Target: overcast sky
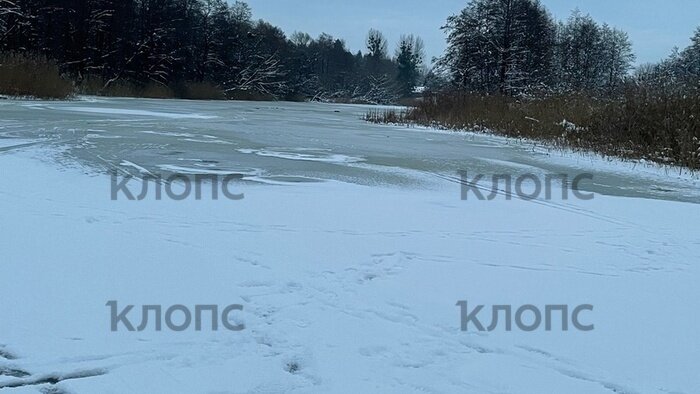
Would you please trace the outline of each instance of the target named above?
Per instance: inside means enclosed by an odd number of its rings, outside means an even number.
[[[440,56],[445,48],[445,36],[440,29],[448,16],[457,13],[468,3],[464,0],[246,0],[253,10],[255,19],[263,19],[282,28],[288,35],[295,31],[304,31],[315,37],[324,32],[345,40],[351,51],[364,50],[364,40],[369,29],[374,28],[383,31],[390,41],[392,50],[402,33],[412,33],[421,36],[425,40],[428,57]],[[675,45],[681,48],[689,46],[691,36],[700,23],[700,0],[541,0],[557,19],[565,19],[576,6],[585,13],[589,13],[599,22],[604,22],[627,31],[632,39],[639,63],[654,62],[666,57]]]

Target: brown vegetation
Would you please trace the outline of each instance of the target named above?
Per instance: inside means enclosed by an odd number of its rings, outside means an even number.
[[[32,97],[46,99],[64,99],[73,93],[73,84],[62,77],[57,64],[43,56],[17,53],[2,53],[0,57],[0,94],[18,97]]]
[[[488,131],[507,136],[543,141],[555,146],[594,151],[606,155],[634,159],[642,159],[700,170],[700,93],[692,94],[666,93],[631,85],[620,99],[598,99],[582,96],[560,96],[528,100],[499,96],[488,96],[461,94],[441,95],[431,97],[404,111],[397,110],[369,111],[364,120],[381,123],[414,124],[459,130]]]

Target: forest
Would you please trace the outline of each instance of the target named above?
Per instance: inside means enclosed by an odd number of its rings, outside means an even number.
[[[134,95],[151,97],[220,98],[293,100],[342,100],[371,103],[388,103],[411,93],[422,72],[424,58],[421,39],[410,35],[402,36],[394,54],[389,52],[389,43],[378,30],[368,32],[366,52],[350,53],[343,40],[325,33],[314,38],[305,33],[296,32],[287,37],[281,29],[261,20],[252,20],[252,9],[243,1],[230,4],[223,0],[0,0],[0,47],[4,90],[14,83],[7,80],[14,77],[15,94],[32,94],[34,89],[40,89],[44,95],[63,96],[74,85],[80,93],[111,95]],[[33,87],[29,81],[19,84],[17,80],[38,78],[45,87]],[[27,68],[42,69],[33,76],[24,75]],[[55,80],[58,73],[68,84]],[[56,85],[48,90],[45,85]]]
[[[350,52],[343,40],[324,33],[316,38],[299,31],[287,36],[281,29],[262,20],[254,20],[251,8],[244,2],[228,3],[224,0],[0,0],[0,49],[4,78],[9,78],[13,65],[19,75],[28,63],[48,77],[52,68],[83,93],[120,95],[128,93],[185,95],[212,94],[221,98],[259,98],[287,100],[344,100],[373,103],[391,103],[413,94],[417,86],[424,86],[434,93],[448,90],[512,96],[537,96],[572,93],[609,97],[619,95],[630,80],[640,83],[673,85],[677,88],[692,86],[700,76],[700,28],[689,48],[675,51],[667,60],[659,64],[634,67],[635,59],[630,39],[624,31],[597,22],[577,9],[566,21],[556,21],[537,0],[471,0],[461,13],[449,17],[443,27],[448,45],[446,52],[439,59],[426,59],[422,39],[407,33],[393,46],[379,30],[369,30],[364,51]]]
[[[403,122],[457,129],[480,129],[613,155],[700,168],[700,27],[688,48],[669,48],[670,57],[656,64],[637,64],[629,35],[576,9],[566,20],[557,21],[538,0],[470,0],[461,12],[447,18],[443,27],[448,48],[440,58],[426,59],[423,39],[408,33],[393,45],[379,29],[367,31],[365,48],[353,54],[342,39],[323,33],[316,38],[299,31],[289,35],[266,21],[253,19],[253,10],[244,2],[227,3],[223,0],[0,0],[0,95],[63,98],[77,94],[165,98],[318,101],[376,104],[411,104],[405,112],[370,111],[366,119],[378,122]]]

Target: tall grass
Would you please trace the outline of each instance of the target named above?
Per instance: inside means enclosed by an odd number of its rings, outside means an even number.
[[[413,110],[381,109],[379,110],[375,109],[371,109],[364,115],[364,120],[369,122],[376,123],[410,125],[416,123],[426,124],[427,123],[414,121],[411,117]]]
[[[641,159],[687,167],[695,170],[700,169],[700,94],[673,94],[654,91],[631,85],[620,99],[601,99],[574,95],[522,100],[503,96],[486,96],[463,94],[450,94],[428,97],[405,111],[390,110],[382,111],[371,111],[364,117],[367,121],[383,123],[416,124],[451,129],[487,131],[507,136],[542,141],[555,146],[594,151],[605,155],[636,159]]]
[[[62,77],[58,66],[52,61],[41,55],[37,55],[17,53],[0,53],[0,94],[15,96],[33,97],[45,99],[63,99],[73,94],[73,84]]]

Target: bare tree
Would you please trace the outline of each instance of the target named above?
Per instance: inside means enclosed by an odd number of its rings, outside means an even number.
[[[200,81],[210,78],[215,74],[217,69],[226,67],[221,55],[225,32],[224,27],[229,10],[226,4],[223,0],[203,0],[200,4],[200,22],[198,28],[198,32],[200,37],[199,44],[195,50],[199,52],[199,59],[198,63],[200,66],[198,72]]]
[[[300,47],[308,47],[313,40],[311,36],[308,33],[296,31],[291,35],[290,40],[290,42],[294,45]]]
[[[0,49],[5,41],[7,36],[13,31],[24,17],[21,8],[15,0],[12,1],[8,0],[0,0]]]
[[[230,12],[232,20],[237,23],[246,23],[251,21],[252,15],[252,11],[249,5],[242,1],[237,0],[231,7]]]
[[[239,91],[243,91],[261,93],[276,98],[285,90],[286,86],[284,79],[285,73],[283,70],[280,59],[275,54],[266,56],[256,55],[254,61],[238,72],[235,79],[228,81],[226,92]]]
[[[632,50],[632,44],[627,33],[604,24],[602,28],[601,45],[601,88],[609,95],[613,95],[620,89],[629,73],[636,58]]]

